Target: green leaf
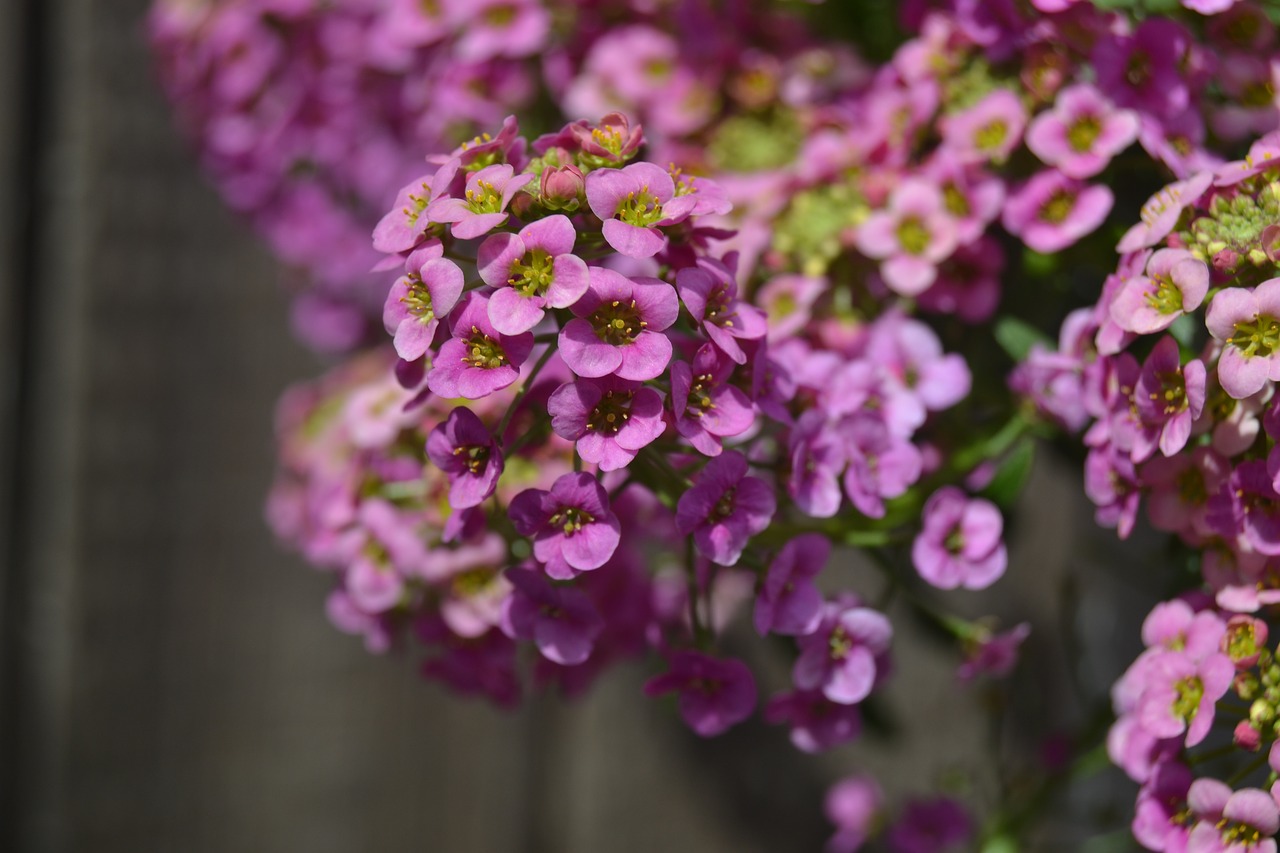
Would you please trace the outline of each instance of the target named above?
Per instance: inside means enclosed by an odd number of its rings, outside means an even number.
[[[1009,316],[998,318],[993,332],[997,341],[1014,361],[1023,361],[1034,344],[1038,343],[1050,350],[1055,348],[1053,342],[1041,332],[1022,320]]]
[[[1195,344],[1196,324],[1191,314],[1180,314],[1167,329],[1184,350],[1192,350]]]
[[[1029,438],[1023,438],[1002,461],[990,483],[981,491],[981,495],[1002,507],[1007,507],[1015,501],[1024,487],[1030,474],[1034,460],[1035,442]]]

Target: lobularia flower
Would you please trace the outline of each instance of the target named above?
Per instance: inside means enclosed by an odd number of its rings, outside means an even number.
[[[543,656],[557,664],[572,666],[583,663],[591,654],[596,641],[604,630],[605,622],[586,593],[577,587],[552,583],[541,573],[531,569],[516,567],[507,570],[506,575],[514,589],[506,602],[501,624],[504,632],[514,639],[533,641]]]
[[[397,253],[411,250],[424,239],[426,231],[432,222],[424,213],[432,198],[432,187],[437,173],[417,178],[399,190],[392,209],[380,220],[373,233],[373,245],[376,251],[387,253]]]
[[[1242,399],[1259,392],[1268,380],[1280,380],[1280,279],[1270,279],[1251,289],[1234,287],[1222,290],[1211,300],[1206,316],[1206,324],[1213,337],[1223,342],[1224,347],[1218,363],[1218,378],[1223,389],[1233,398]]]
[[[1144,782],[1138,794],[1132,826],[1134,838],[1148,850],[1186,850],[1190,828],[1188,824],[1189,808],[1187,803],[1188,793],[1194,778],[1187,766],[1175,761],[1163,761],[1155,766],[1148,780]]]
[[[395,349],[401,359],[412,362],[420,359],[429,351],[441,319],[448,316],[458,302],[464,288],[464,277],[460,268],[452,261],[441,257],[442,246],[436,244],[416,249],[405,262],[406,273],[393,284],[384,306],[383,319],[385,330],[393,336]]]
[[[453,18],[450,22],[460,35],[454,49],[459,60],[466,62],[483,62],[499,56],[510,57],[533,56],[542,50],[550,33],[551,15],[539,0],[468,0],[467,3],[444,4],[447,17]]]
[[[776,500],[772,488],[761,479],[747,475],[748,462],[740,452],[729,451],[711,460],[699,474],[694,484],[679,499],[676,510],[676,527],[683,536],[693,535],[698,552],[719,565],[731,566],[737,563],[750,537],[764,530],[771,521],[776,510]]]
[[[1229,541],[1240,539],[1250,550],[1270,556],[1280,555],[1280,495],[1275,488],[1265,460],[1252,460],[1238,463],[1227,480],[1215,495],[1210,498],[1208,508],[1208,523],[1217,532]]]
[[[1165,329],[1184,313],[1193,312],[1201,305],[1208,291],[1210,276],[1208,265],[1183,249],[1162,249],[1152,254],[1146,265],[1145,275],[1129,278],[1123,284],[1110,305],[1109,315],[1122,329],[1139,334],[1151,334]]]
[[[1276,833],[1280,831],[1280,807],[1267,791],[1251,788],[1236,790],[1216,779],[1200,778],[1191,783],[1187,795],[1187,804],[1196,821],[1187,839],[1187,850],[1191,853],[1277,853]]]
[[[697,266],[680,269],[676,276],[676,286],[680,299],[714,344],[739,365],[746,363],[747,356],[738,341],[757,341],[765,336],[767,329],[765,317],[761,309],[740,301],[734,270],[723,262],[711,259],[700,259]],[[730,263],[736,268],[736,258]]]
[[[1000,633],[985,633],[970,644],[966,650],[966,658],[957,670],[957,677],[963,681],[969,681],[981,675],[997,678],[1009,675],[1017,665],[1020,647],[1032,631],[1028,623],[1021,623],[1008,631]]]
[[[799,653],[792,670],[793,683],[801,690],[819,690],[832,702],[847,705],[860,703],[869,696],[873,688],[887,673],[887,655],[892,635],[892,626],[881,613],[866,607],[837,601],[825,604],[821,621],[815,631],[798,638]]]
[[[1171,337],[1164,337],[1156,345],[1144,363],[1134,390],[1133,401],[1144,424],[1153,431],[1160,450],[1165,456],[1173,456],[1185,447],[1190,436],[1194,420],[1200,416],[1205,404],[1205,385],[1207,372],[1203,362],[1193,358],[1184,367],[1180,362],[1180,352],[1176,341]]]
[[[1191,40],[1187,31],[1175,21],[1157,16],[1152,16],[1144,20],[1132,33],[1103,35],[1094,46],[1091,62],[1096,70],[1098,88],[1106,92],[1123,106],[1158,114],[1166,115],[1187,107],[1191,92],[1183,73]]]
[[[902,295],[914,296],[927,289],[937,277],[937,266],[957,248],[956,226],[946,207],[941,191],[935,184],[922,178],[909,178],[898,185],[890,196],[887,207],[868,216],[857,230],[857,247],[864,255],[882,261],[881,272],[888,286]]]
[[[1066,248],[1093,231],[1103,222],[1113,205],[1114,197],[1110,189],[1103,185],[1086,185],[1053,168],[1035,175],[1007,200],[1002,217],[1002,224],[1007,231],[1021,238],[1027,246],[1040,253],[1054,253]]]
[[[449,506],[458,510],[478,506],[493,493],[504,469],[503,456],[494,439],[482,422],[470,409],[460,407],[453,409],[445,421],[434,428],[427,438],[426,447],[427,456],[434,465],[449,476]]]
[[[721,439],[743,434],[756,422],[755,410],[745,393],[729,382],[735,365],[713,345],[709,343],[699,347],[691,364],[681,361],[672,362],[670,374],[672,414],[677,432],[706,456],[717,456],[722,452]]]
[[[646,695],[656,696],[675,691],[679,693],[679,706],[682,719],[698,734],[705,737],[718,735],[750,716],[757,702],[756,685],[750,669],[742,662],[733,658],[719,659],[693,650],[683,650],[675,653],[670,659],[668,672],[651,678],[644,686]]]
[[[854,853],[860,849],[873,831],[880,816],[884,795],[876,782],[869,777],[855,776],[840,780],[828,790],[824,803],[824,812],[827,818],[836,828],[836,832],[827,845],[827,853]]]
[[[1032,122],[1026,134],[1027,147],[1044,163],[1056,167],[1068,177],[1079,179],[1089,178],[1101,172],[1113,157],[1133,143],[1138,136],[1139,122],[1137,114],[1129,110],[1118,109],[1107,97],[1091,85],[1081,84],[1068,87],[1059,92],[1052,109],[1041,113]]]
[[[887,841],[893,853],[942,853],[955,850],[969,841],[974,831],[973,819],[965,808],[956,800],[944,796],[927,800],[913,800],[907,803],[902,815],[887,833]]]
[[[533,539],[533,556],[543,564],[549,577],[559,580],[572,579],[580,572],[598,569],[610,560],[620,541],[621,526],[617,517],[610,509],[608,496],[602,485],[590,474],[579,472],[561,475],[549,490],[531,489],[523,491],[511,501],[508,512],[518,533]]]
[[[818,518],[829,518],[834,516],[840,508],[843,498],[839,477],[847,464],[847,454],[843,437],[829,424],[825,415],[820,411],[812,409],[803,413],[790,433],[789,446],[791,467],[786,489],[798,508],[807,515]]]
[[[679,300],[672,286],[655,279],[630,279],[615,271],[599,267],[591,267],[589,290],[571,306],[575,316],[559,333],[559,354],[574,373],[584,378],[597,378],[613,374],[625,379],[642,381],[656,378],[665,370],[672,354],[671,340],[661,333],[675,322],[679,313]]]
[[[831,551],[830,541],[822,534],[803,534],[786,543],[771,563],[760,584],[754,607],[754,626],[761,636],[771,633],[790,635],[804,635],[815,631],[822,619],[823,599],[813,580],[825,567]]]
[[[506,222],[509,217],[507,208],[517,192],[535,177],[531,174],[515,174],[512,166],[507,164],[495,164],[470,173],[466,176],[464,197],[438,197],[428,205],[424,214],[433,223],[451,223],[451,233],[456,239],[467,240],[480,237]]]
[[[946,117],[942,122],[943,144],[946,154],[968,164],[989,161],[1003,162],[1020,142],[1027,119],[1026,109],[1018,95],[1008,89],[1001,88],[993,91],[969,108]]]
[[[553,430],[563,438],[576,442],[576,448],[583,461],[597,465],[605,472],[626,467],[644,447],[656,440],[665,430],[662,394],[638,382],[607,376],[597,379],[581,379],[563,385],[551,394],[547,404]]]
[[[691,195],[677,196],[674,181],[668,172],[651,163],[636,163],[619,169],[598,169],[586,175],[586,197],[592,212],[603,221],[603,235],[610,246],[623,255],[634,258],[651,257],[666,248],[667,238],[658,228],[685,220],[697,203]]]
[[[479,399],[510,385],[519,377],[519,370],[533,349],[533,335],[528,333],[511,336],[502,335],[490,322],[488,308],[489,296],[472,291],[451,318],[452,337],[442,345],[427,375],[427,384],[432,393],[445,398]]]
[[[764,720],[774,724],[784,723],[790,725],[790,740],[797,749],[807,753],[817,753],[850,741],[857,737],[861,730],[861,715],[856,705],[844,705],[832,702],[819,691],[801,691],[797,690],[777,695],[770,699],[763,712]]]
[[[1156,738],[1184,737],[1188,748],[1204,740],[1212,726],[1216,703],[1230,688],[1236,670],[1227,655],[1215,653],[1198,660],[1179,651],[1165,651],[1154,655],[1142,669],[1142,678],[1146,685],[1135,709],[1141,727]]]
[[[502,232],[487,238],[477,250],[477,268],[483,281],[495,289],[490,296],[489,315],[494,327],[503,334],[513,335],[532,330],[544,317],[546,308],[568,308],[584,295],[589,285],[588,268],[584,261],[572,254],[577,232],[568,218],[562,215],[554,215],[524,226],[518,233]]]
[[[872,415],[868,414],[847,419],[840,425],[839,431],[844,439],[848,464],[843,479],[845,492],[853,504],[862,514],[874,518],[882,518],[885,512],[884,501],[904,494],[919,478],[922,471],[923,461],[919,448],[911,442],[894,434],[883,421]]]
[[[958,488],[948,486],[938,490],[930,497],[923,510],[923,528],[914,541],[912,549],[912,560],[919,574],[933,586],[943,589],[954,589],[962,586],[969,589],[986,588],[1003,574],[1007,564],[1007,552],[1002,540],[1002,518],[994,505],[984,499],[970,499]]]
[[[1184,210],[1193,205],[1213,182],[1215,176],[1209,171],[1202,171],[1182,181],[1176,182],[1162,189],[1145,202],[1140,211],[1140,221],[1130,228],[1117,245],[1117,252],[1126,253],[1154,246],[1166,237],[1176,225]]]

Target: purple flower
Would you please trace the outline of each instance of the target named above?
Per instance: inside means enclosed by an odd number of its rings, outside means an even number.
[[[1253,551],[1270,556],[1280,555],[1280,494],[1276,490],[1264,460],[1239,462],[1219,491],[1208,502],[1208,522],[1213,529],[1229,541],[1239,538]]]
[[[471,173],[466,178],[464,198],[440,197],[431,202],[425,214],[434,223],[452,223],[451,233],[456,239],[466,240],[478,238],[508,220],[507,207],[517,192],[535,177],[531,174],[515,175],[512,165],[495,164]]]
[[[1206,316],[1206,324],[1212,336],[1225,344],[1218,365],[1218,377],[1223,389],[1233,398],[1242,399],[1260,391],[1268,380],[1280,380],[1280,279],[1269,279],[1251,290],[1244,288],[1228,288],[1218,292],[1210,303]]]
[[[676,196],[675,185],[671,175],[652,163],[636,163],[620,169],[600,169],[590,172],[586,178],[586,196],[592,212],[603,221],[603,235],[610,246],[623,255],[635,258],[649,258],[664,249],[668,240],[658,228],[681,221],[690,213],[697,202],[692,195]]]
[[[589,290],[571,307],[575,316],[559,333],[560,356],[574,373],[585,378],[597,378],[611,374],[630,380],[641,381],[656,378],[664,371],[672,355],[672,343],[662,332],[674,323],[679,313],[679,300],[672,286],[655,279],[632,280],[615,271],[599,267],[591,267]]]
[[[572,666],[583,663],[590,656],[596,641],[606,625],[585,591],[572,586],[552,583],[541,573],[525,568],[507,569],[506,576],[514,588],[502,616],[502,631],[514,639],[532,640],[545,658],[561,665]]]
[[[451,22],[460,35],[453,49],[458,59],[467,62],[482,62],[497,57],[521,57],[532,56],[542,50],[549,34],[551,21],[550,14],[538,0],[468,0],[468,2],[446,4],[446,9],[452,13]]]
[[[434,465],[448,475],[450,485],[449,496],[450,507],[456,510],[478,506],[493,493],[504,468],[503,456],[494,439],[479,418],[466,407],[452,409],[447,419],[432,430],[427,439],[426,450],[428,457]]]
[[[1165,329],[1184,313],[1195,311],[1202,303],[1209,288],[1209,267],[1186,250],[1176,249],[1162,249],[1153,254],[1147,264],[1145,275],[1127,279],[1111,303],[1109,315],[1121,329],[1139,334],[1151,334]]]
[[[746,458],[736,451],[729,451],[709,461],[693,485],[680,497],[676,510],[676,526],[681,535],[693,535],[698,552],[719,565],[731,566],[736,564],[749,538],[766,529],[776,510],[776,499],[770,486],[759,478],[747,476],[748,466]]]
[[[782,275],[771,278],[756,294],[756,300],[766,312],[769,342],[774,343],[801,333],[806,328],[812,315],[812,308],[817,301],[828,289],[827,279],[795,275]]]
[[[858,510],[867,517],[882,518],[885,512],[883,500],[901,496],[918,480],[922,471],[923,461],[919,449],[912,442],[894,435],[878,417],[867,414],[848,419],[840,428],[845,440],[848,463],[843,480],[845,492]]]
[[[816,630],[822,619],[823,599],[813,580],[820,573],[830,556],[831,548],[830,541],[821,534],[811,533],[797,536],[785,544],[771,563],[759,587],[754,608],[754,626],[761,636],[771,633],[790,635],[806,635]]]
[[[432,198],[433,176],[423,175],[399,190],[391,211],[380,220],[373,233],[373,246],[377,251],[390,254],[409,251],[423,239],[430,224],[429,218],[423,214]]]
[[[502,232],[489,237],[479,248],[477,258],[478,271],[485,283],[494,288],[489,305],[490,319],[499,332],[510,335],[530,331],[542,320],[546,308],[569,308],[587,291],[590,276],[585,262],[572,253],[577,233],[568,218],[562,215],[554,215],[525,226],[517,233]]]
[[[620,540],[621,526],[619,520],[610,510],[608,496],[602,485],[589,474],[579,472],[561,475],[548,491],[527,488],[511,501],[509,512],[513,525],[522,536],[533,537],[533,556],[545,565],[547,574],[557,580],[570,580],[579,572],[598,569],[611,558]]]
[[[1189,454],[1181,454],[1171,457],[1156,457],[1144,465],[1141,472],[1142,479],[1149,489],[1147,504],[1148,517],[1154,527],[1163,531],[1179,533],[1191,538],[1210,536],[1212,531],[1207,522],[1206,511],[1209,498],[1216,494],[1226,480],[1229,464],[1211,447],[1195,447]]]
[[[969,841],[973,833],[973,821],[966,809],[958,801],[945,797],[926,800],[911,800],[906,806],[901,817],[887,833],[887,842],[893,853],[941,853]]]
[[[1142,670],[1146,684],[1136,709],[1141,727],[1158,739],[1184,736],[1187,747],[1194,746],[1204,740],[1212,725],[1216,703],[1230,688],[1236,670],[1230,658],[1220,653],[1214,653],[1197,662],[1182,652],[1166,651],[1157,653]]]
[[[1187,795],[1187,803],[1197,822],[1191,830],[1187,845],[1188,853],[1277,853],[1277,843],[1274,837],[1280,829],[1280,809],[1270,794],[1263,790],[1247,788],[1236,791],[1226,784],[1215,779],[1201,778],[1191,783]]]
[[[1192,359],[1185,367],[1181,365],[1178,345],[1174,338],[1166,336],[1159,341],[1145,362],[1134,390],[1134,403],[1142,420],[1145,424],[1158,430],[1160,451],[1166,456],[1172,456],[1186,446],[1195,419],[1200,417],[1205,401],[1206,368],[1200,360]]]
[[[831,601],[824,606],[822,619],[816,631],[798,638],[799,655],[793,667],[792,677],[796,687],[802,690],[820,690],[827,699],[838,704],[850,705],[862,702],[887,672],[887,654],[892,636],[892,627],[884,615],[870,608]]]
[[[1133,143],[1138,136],[1139,122],[1137,114],[1128,110],[1118,110],[1108,98],[1091,85],[1081,84],[1063,89],[1057,96],[1053,109],[1042,113],[1031,123],[1026,136],[1027,147],[1045,163],[1056,167],[1068,177],[1079,179],[1089,178],[1103,170],[1112,158]]]
[[[1056,169],[1048,169],[1035,175],[1007,201],[1002,217],[1004,229],[1021,238],[1030,249],[1046,254],[1058,252],[1095,230],[1104,220],[1112,207],[1114,198],[1110,189],[1103,185],[1086,185],[1065,175]]]
[[[836,832],[826,846],[827,853],[856,853],[874,830],[883,805],[883,795],[877,783],[869,777],[852,776],[841,780],[828,790],[824,803],[824,812],[828,819],[836,828]]]
[[[817,691],[793,691],[772,697],[762,712],[766,721],[773,724],[786,723],[790,726],[790,740],[796,748],[807,753],[817,753],[850,741],[857,737],[861,730],[861,716],[857,706],[833,703]]]
[[[946,156],[955,158],[964,163],[978,163],[988,161],[1003,162],[1020,142],[1026,122],[1026,110],[1018,96],[1010,90],[1001,88],[991,92],[971,107],[947,117],[942,126]]]
[[[695,320],[700,323],[709,338],[730,358],[739,365],[746,363],[747,357],[738,340],[753,341],[763,338],[768,330],[764,315],[758,308],[738,300],[738,289],[733,272],[724,263],[710,259],[701,259],[696,267],[683,268],[677,272],[676,283],[679,296]]]
[[[966,658],[957,671],[958,678],[963,681],[969,681],[981,675],[999,678],[1006,676],[1013,671],[1017,663],[1021,645],[1030,634],[1030,624],[1022,623],[1003,633],[992,634],[984,631],[982,636],[968,646],[966,653]]]
[[[863,254],[882,261],[881,272],[888,286],[902,295],[915,296],[928,288],[936,280],[938,264],[954,252],[957,242],[955,222],[947,210],[943,196],[936,184],[923,178],[908,178],[895,188],[885,209],[872,213],[857,229],[857,247]]]
[[[925,408],[931,411],[945,410],[964,399],[971,389],[972,377],[963,357],[958,354],[944,354],[941,343],[933,330],[920,321],[908,318],[898,310],[882,314],[872,329],[866,347],[865,358],[878,365],[897,384],[916,397]]]
[[[450,260],[440,257],[441,247],[437,243],[429,248],[422,248],[411,254],[405,265],[408,272],[396,281],[389,293],[383,309],[384,328],[394,336],[395,349],[400,358],[410,362],[420,359],[429,351],[441,318],[448,316],[458,302],[464,286],[464,277],[460,268]]]
[[[698,350],[691,365],[682,361],[672,362],[670,374],[673,415],[677,431],[705,456],[717,456],[722,452],[720,439],[739,435],[755,424],[755,412],[751,402],[743,391],[728,382],[735,366],[713,344],[704,344]]]
[[[1007,552],[1002,540],[1002,518],[995,506],[984,499],[970,499],[958,488],[947,486],[938,490],[930,497],[923,510],[923,528],[913,542],[912,559],[919,574],[932,585],[941,589],[954,589],[961,586],[970,589],[986,588],[1003,574],[1007,564]]]
[[[1148,850],[1185,850],[1189,832],[1187,796],[1194,777],[1186,766],[1176,761],[1165,761],[1155,766],[1149,778],[1142,786],[1138,794],[1132,826],[1134,838]]]
[[[1096,70],[1098,87],[1125,106],[1153,113],[1167,115],[1187,106],[1189,99],[1189,88],[1181,72],[1190,44],[1190,37],[1182,26],[1167,18],[1152,17],[1143,21],[1131,35],[1107,35],[1097,41],[1092,56],[1092,62]]]
[[[806,514],[818,518],[832,518],[839,509],[843,499],[839,478],[847,463],[844,439],[828,423],[824,414],[817,410],[808,410],[801,415],[790,434],[789,446],[791,465],[786,489],[799,509]]]
[[[683,650],[675,653],[670,660],[668,672],[650,679],[643,687],[647,696],[656,696],[675,691],[679,692],[679,707],[682,718],[699,736],[708,737],[720,734],[750,716],[757,702],[756,685],[750,669],[741,661],[734,659],[717,659],[697,651]]]
[[[469,294],[451,320],[453,337],[442,345],[427,376],[427,385],[433,394],[446,399],[458,398],[479,399],[510,385],[518,379],[520,367],[528,357],[533,347],[533,335],[528,333],[506,337],[495,329],[489,319],[488,308],[489,296],[474,292]]]
[[[597,464],[605,472],[627,467],[641,449],[660,437],[666,427],[663,417],[663,401],[660,393],[637,382],[607,376],[599,379],[582,379],[565,384],[552,393],[547,404],[553,430],[563,438],[576,442],[577,452],[585,462]]]
[[[1127,538],[1135,524],[1141,496],[1141,487],[1129,453],[1120,453],[1112,444],[1092,448],[1086,458],[1085,467],[1085,492],[1096,506],[1095,519],[1101,526],[1115,528],[1120,538]]]

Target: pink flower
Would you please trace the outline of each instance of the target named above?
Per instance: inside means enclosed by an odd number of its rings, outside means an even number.
[[[1160,451],[1166,456],[1172,456],[1182,450],[1191,434],[1193,421],[1201,415],[1205,402],[1206,369],[1202,361],[1193,359],[1182,367],[1177,342],[1171,337],[1166,336],[1159,341],[1145,362],[1134,390],[1133,399],[1143,423],[1157,431]]]
[[[1047,254],[1062,250],[1093,231],[1102,223],[1111,209],[1114,199],[1111,189],[1103,185],[1086,185],[1053,168],[1036,174],[1007,201],[1001,221],[1007,231],[1021,238],[1026,245],[1036,251]]]
[[[892,626],[882,614],[869,608],[846,602],[831,602],[824,606],[821,622],[815,631],[798,639],[800,653],[794,664],[792,676],[796,686],[802,690],[821,690],[827,699],[838,704],[849,705],[860,703],[867,698],[876,684],[887,674],[889,648],[892,636]]]
[[[518,379],[520,367],[533,349],[533,335],[528,333],[505,337],[493,327],[489,319],[487,295],[472,292],[451,320],[453,337],[442,345],[427,376],[427,385],[433,393],[446,399],[460,397],[479,399],[510,385]]]
[[[1113,157],[1133,143],[1138,136],[1139,124],[1137,113],[1117,109],[1111,101],[1091,85],[1081,84],[1066,88],[1059,93],[1052,110],[1041,113],[1030,125],[1026,139],[1028,148],[1046,164],[1054,166],[1071,178],[1084,179],[1100,173]]]
[[[771,521],[776,510],[776,500],[772,488],[763,480],[747,475],[748,463],[741,453],[730,451],[711,460],[698,476],[694,484],[679,499],[676,510],[676,527],[683,536],[693,535],[697,550],[717,565],[731,566],[737,563],[750,537],[764,530]]]
[[[408,362],[423,358],[430,348],[441,318],[448,316],[458,302],[464,288],[464,277],[460,268],[453,262],[440,256],[442,248],[437,244],[420,248],[411,254],[405,264],[407,273],[396,281],[389,292],[383,311],[384,328],[393,335],[397,355]]]
[[[1215,779],[1199,778],[1192,783],[1187,794],[1187,804],[1197,820],[1188,838],[1187,849],[1190,853],[1277,853],[1277,843],[1274,837],[1280,830],[1280,809],[1270,794],[1263,790],[1247,788],[1236,791],[1226,784]]]
[[[739,299],[734,270],[722,262],[711,259],[700,259],[696,267],[688,267],[678,271],[676,277],[677,290],[686,307],[714,344],[737,364],[745,364],[748,358],[738,341],[758,341],[766,335],[767,327],[764,315],[758,308]],[[732,267],[736,267],[736,258],[730,257]]]
[[[554,215],[525,226],[517,233],[502,232],[489,237],[480,245],[477,256],[477,268],[482,279],[495,290],[490,296],[489,315],[494,327],[503,334],[513,335],[532,330],[544,317],[546,308],[568,308],[583,296],[589,285],[588,265],[572,253],[577,233],[568,218],[562,215]]]
[[[1127,253],[1154,246],[1167,236],[1176,225],[1184,209],[1195,204],[1214,180],[1213,172],[1199,172],[1186,180],[1170,184],[1153,195],[1141,208],[1140,222],[1131,227],[1117,245],[1117,252]]]
[[[623,255],[635,258],[649,258],[664,249],[668,241],[659,228],[684,220],[698,203],[693,195],[677,196],[674,181],[668,172],[651,163],[637,163],[618,169],[597,169],[586,176],[586,196],[592,212],[603,221],[603,235],[610,246]]]
[[[831,546],[829,540],[821,534],[802,534],[785,544],[770,565],[761,584],[755,603],[754,622],[757,632],[762,636],[771,633],[793,635],[805,635],[817,629],[822,617],[823,598],[812,580],[821,572],[830,556]]]
[[[909,178],[898,185],[890,197],[887,208],[871,214],[857,230],[857,243],[859,251],[871,258],[882,260],[881,271],[887,285],[899,293],[909,296],[917,295],[929,287],[937,277],[937,265],[956,250],[957,242],[955,224],[947,210],[941,191],[935,184],[922,178]]]
[[[560,476],[549,490],[527,489],[511,500],[508,512],[517,532],[533,539],[533,555],[545,568],[551,579],[570,580],[580,572],[598,569],[610,560],[620,541],[621,526],[617,517],[610,509],[607,493],[595,478],[583,471]]]
[[[1201,305],[1208,291],[1210,275],[1208,266],[1184,249],[1161,249],[1153,254],[1147,264],[1145,275],[1126,279],[1110,305],[1110,316],[1122,329],[1139,334],[1151,334],[1167,328],[1182,314],[1194,311]]]
[[[1010,90],[1001,88],[995,90],[967,109],[947,117],[942,121],[943,145],[947,155],[965,163],[975,163],[987,161],[1003,162],[1020,142],[1026,122],[1026,110],[1018,96]]]
[[[531,174],[515,175],[512,165],[495,164],[467,174],[464,198],[438,197],[426,207],[426,216],[434,223],[452,223],[451,233],[456,239],[467,240],[482,236],[507,221],[509,214],[505,211],[516,193],[535,177]]]
[[[1002,540],[1003,519],[994,505],[984,499],[970,499],[959,489],[947,486],[938,490],[928,499],[923,512],[923,526],[913,543],[912,560],[919,574],[933,586],[943,589],[965,588],[980,589],[987,587],[1002,575],[1007,563],[1007,552]]]
[[[585,378],[595,378],[615,374],[624,379],[643,381],[656,378],[665,370],[673,352],[671,341],[663,332],[677,320],[680,300],[670,285],[655,279],[630,279],[615,271],[600,267],[591,267],[588,291],[571,306],[576,317],[568,322],[559,334],[560,355],[574,373]]]
[[[646,695],[655,696],[674,691],[680,692],[679,707],[682,718],[698,734],[704,737],[716,736],[748,718],[754,709],[757,701],[755,681],[747,666],[737,659],[717,659],[696,651],[684,650],[675,653],[670,660],[669,672],[650,679],[644,686]]]
[[[658,438],[667,427],[663,419],[663,402],[661,393],[638,382],[607,376],[597,379],[581,379],[563,385],[551,394],[547,404],[553,430],[563,438],[576,442],[576,448],[583,461],[597,465],[605,472],[627,467],[641,449]]]
[[[1223,389],[1233,398],[1242,399],[1260,391],[1268,380],[1280,380],[1280,279],[1269,279],[1251,290],[1244,288],[1228,288],[1218,292],[1210,304],[1206,316],[1206,324],[1212,336],[1225,343],[1218,365],[1218,377]]]

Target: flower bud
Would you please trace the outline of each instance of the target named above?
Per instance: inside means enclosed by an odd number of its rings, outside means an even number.
[[[1261,698],[1254,701],[1250,707],[1249,716],[1249,723],[1258,729],[1264,728],[1272,723],[1276,720],[1276,713],[1275,706],[1264,698]]]
[[[578,209],[584,196],[585,181],[581,170],[571,164],[560,167],[547,166],[542,172],[540,186],[540,201],[547,209],[573,211]]]
[[[1236,727],[1233,734],[1233,741],[1238,747],[1250,751],[1256,751],[1260,748],[1261,740],[1261,735],[1259,731],[1251,725],[1249,721],[1241,720]]]
[[[1247,672],[1239,672],[1235,677],[1233,684],[1233,688],[1238,697],[1245,701],[1251,701],[1258,696],[1260,689],[1260,685],[1257,678],[1253,673]]]
[[[1220,650],[1231,658],[1238,670],[1250,669],[1257,664],[1261,653],[1267,642],[1268,632],[1266,624],[1260,620],[1250,616],[1241,614],[1232,616],[1227,623],[1227,630],[1221,641]]]

